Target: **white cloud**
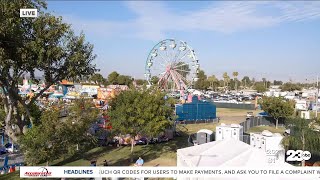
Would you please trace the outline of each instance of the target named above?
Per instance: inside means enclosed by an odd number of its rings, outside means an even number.
[[[313,1],[315,2],[290,2],[292,3],[284,2],[278,2],[278,3],[274,5],[281,10],[280,11],[284,14],[278,18],[282,21],[300,21],[311,20],[315,19],[320,18],[320,2]]]
[[[133,37],[151,40],[158,40],[164,38],[167,32],[176,31],[186,32],[195,31],[212,31],[224,33],[231,33],[253,29],[271,27],[286,22],[292,22],[312,20],[320,18],[320,2],[265,2],[261,1],[249,2],[215,2],[210,6],[194,11],[176,12],[171,9],[163,2],[132,1],[126,3],[127,8],[137,16],[125,21],[92,20],[85,20],[74,17],[68,17],[67,21],[73,24],[74,28],[79,29],[83,29],[85,32],[105,37],[115,36],[128,37]],[[266,7],[269,7],[268,11],[259,11]]]

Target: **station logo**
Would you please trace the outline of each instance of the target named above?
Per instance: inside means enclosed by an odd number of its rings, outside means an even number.
[[[295,150],[288,150],[286,153],[287,156],[286,161],[298,161],[309,160],[311,157],[311,153],[309,151]]]
[[[29,171],[25,172],[25,174],[24,175],[28,177],[45,177],[52,176],[52,172],[50,171],[45,167],[43,167],[39,168],[37,171],[33,171],[27,172]]]
[[[33,17],[34,18],[38,16],[38,12],[37,9],[20,9],[20,17]]]

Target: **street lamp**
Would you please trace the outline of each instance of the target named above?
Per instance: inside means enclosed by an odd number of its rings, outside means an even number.
[[[318,98],[319,94],[319,76],[317,75],[316,91],[316,112],[315,116],[317,119],[318,115],[318,100],[319,96]]]

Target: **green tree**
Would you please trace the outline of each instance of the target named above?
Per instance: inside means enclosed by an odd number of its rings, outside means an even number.
[[[276,120],[276,128],[278,128],[278,122],[280,118],[284,118],[284,119],[288,118],[292,116],[294,112],[294,106],[295,104],[291,101],[287,101],[281,97],[263,97],[262,101],[260,101],[261,107],[262,111],[263,110],[270,115]]]
[[[297,85],[299,84],[295,84],[293,83],[289,82],[284,84],[281,86],[281,91],[293,91],[297,90],[300,91],[302,89],[301,86]]]
[[[257,82],[256,84],[255,82],[254,89],[257,90],[258,93],[261,93],[266,91],[267,90],[263,82]]]
[[[282,85],[284,83],[281,81],[274,80],[273,85]]]
[[[219,80],[219,87],[224,87],[225,83],[225,81],[223,80]]]
[[[304,150],[311,152],[312,155],[319,155],[320,153],[320,133],[312,128],[311,124],[313,124],[313,120],[309,120],[296,117],[293,118],[289,118],[286,122],[286,127],[291,129],[290,130],[290,135],[285,137],[282,142],[286,150],[299,150],[306,151]],[[301,165],[305,167],[305,160],[303,160]]]
[[[136,81],[137,85],[141,86],[142,85],[147,84],[147,81],[142,79],[136,79]]]
[[[105,85],[106,84],[106,80],[101,74],[97,73],[93,74],[91,77],[90,75],[89,81],[93,81],[97,84],[101,85]]]
[[[256,79],[254,78],[251,79],[252,85],[255,85],[256,81]]]
[[[5,120],[6,114],[4,108],[3,100],[2,99],[4,98],[0,91],[0,127],[4,127],[5,125]]]
[[[215,75],[212,75],[207,78],[209,79],[207,79],[210,84],[211,89],[213,90],[219,86],[219,80],[217,79]]]
[[[200,70],[198,74],[198,79],[195,83],[195,88],[200,90],[204,90],[208,88],[209,86],[209,82],[207,80],[207,76],[206,76],[204,71],[202,70]]]
[[[251,84],[251,81],[249,77],[248,76],[244,76],[242,80],[241,81],[244,87],[246,88],[248,85],[250,88]]]
[[[262,78],[263,85],[264,85],[266,89],[267,87],[266,82],[267,82],[266,78]]]
[[[178,62],[175,67],[176,67],[175,69],[177,70],[179,74],[183,76],[185,78],[186,78],[190,71],[189,64],[187,64],[183,62]]]
[[[224,86],[224,87],[228,87],[228,83],[230,82],[230,78],[227,73],[226,71],[224,74],[223,72]]]
[[[229,84],[229,88],[232,90],[237,90],[237,85],[240,84],[240,81],[236,80],[238,79],[233,80],[235,79],[230,79]]]
[[[142,134],[149,137],[153,137],[157,136],[173,123],[170,119],[172,117],[173,111],[171,107],[167,105],[164,98],[165,94],[161,93],[160,91],[156,91],[150,88],[151,89],[145,89],[141,91],[136,90],[124,91],[115,97],[110,103],[110,107],[109,114],[112,124],[113,128],[115,132],[123,135],[130,134],[132,138],[138,134]],[[132,144],[131,153],[133,152],[133,138],[131,144]]]
[[[238,72],[233,72],[233,75],[235,83],[235,88],[237,92],[238,89],[238,87],[237,84],[238,86],[237,82],[238,82],[237,78],[239,74]]]
[[[153,76],[151,79],[151,83],[154,85],[157,85],[159,81],[159,78],[157,76]]]
[[[270,80],[269,82],[268,80],[266,83],[266,88],[270,88],[271,84]]]
[[[23,150],[26,162],[31,165],[36,165],[45,162],[49,163],[55,160],[68,155],[73,155],[76,151],[76,147],[80,144],[80,149],[85,150],[85,147],[95,142],[95,137],[87,133],[92,123],[96,121],[98,110],[90,108],[94,105],[88,101],[84,100],[78,100],[70,109],[70,115],[67,119],[63,119],[59,118],[59,111],[54,109],[49,109],[43,112],[41,116],[41,124],[33,126],[30,130],[25,133],[25,135],[20,138],[20,143],[22,151]]]
[[[29,110],[29,105],[23,98],[18,95],[18,82],[24,74],[29,74],[32,81],[35,80],[35,71],[41,72],[45,78],[46,87],[29,100],[31,104],[47,90],[51,85],[59,82],[64,79],[79,79],[92,74],[98,70],[95,67],[92,63],[96,56],[93,53],[93,46],[85,41],[85,37],[82,33],[77,37],[68,24],[64,23],[61,17],[56,17],[48,13],[43,12],[47,5],[42,1],[36,1],[26,0],[24,1],[0,1],[1,13],[0,20],[1,24],[0,29],[0,83],[6,98],[3,99],[5,106],[5,111],[6,115],[5,122],[5,131],[11,137],[13,141],[17,141],[17,136],[21,135],[24,127],[33,122]],[[38,18],[20,18],[18,9],[22,7],[37,8],[39,13]],[[22,115],[18,107],[20,103],[26,112],[24,121]],[[12,129],[15,124],[18,128]]]
[[[109,84],[115,85],[119,83],[118,82],[119,73],[118,73],[115,71],[114,71],[109,74],[107,79]]]
[[[119,85],[125,85],[129,86],[132,82],[132,78],[129,76],[124,75],[120,75],[116,78],[118,79],[116,80]]]

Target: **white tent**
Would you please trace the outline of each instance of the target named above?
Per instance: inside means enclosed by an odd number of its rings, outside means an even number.
[[[194,146],[182,149],[178,149],[177,156],[177,165],[179,166],[196,167],[201,166],[205,167],[210,166],[216,167],[217,166],[241,166],[248,165],[248,166],[252,165],[254,166],[259,165],[263,166],[267,165],[267,157],[263,151],[252,147],[249,145],[241,141],[233,139],[227,139],[225,140],[212,142],[196,146]]]
[[[203,94],[201,91],[197,90],[196,90],[191,93],[194,95],[199,95],[199,96]]]
[[[228,167],[264,167],[268,166],[287,167],[291,167],[291,165],[287,163],[269,164],[268,161],[268,157],[265,152],[260,149],[254,148],[247,144],[241,141],[229,138],[225,140],[211,142],[200,145],[185,148],[177,150],[177,167],[221,167],[219,168]],[[197,178],[200,179],[211,179],[209,178]],[[216,179],[226,179],[224,178],[213,178]],[[237,178],[230,178],[233,179],[239,179]]]

